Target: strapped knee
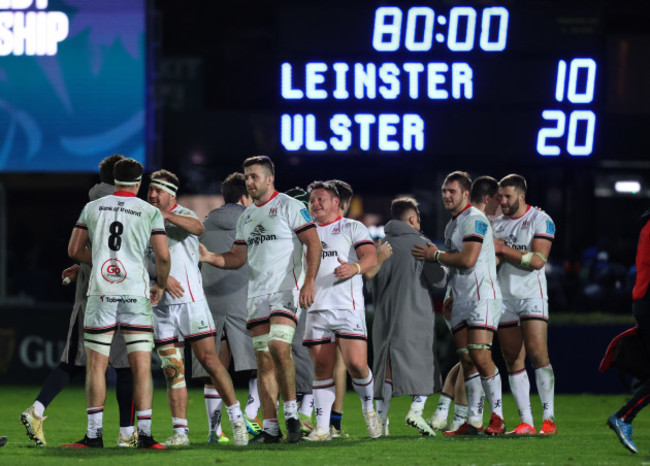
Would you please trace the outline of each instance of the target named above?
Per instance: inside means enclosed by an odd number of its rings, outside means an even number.
[[[162,369],[169,389],[176,389],[186,387],[184,363],[180,348],[172,347],[166,347],[164,348],[159,348],[157,352],[162,362]]]
[[[295,328],[289,325],[271,324],[270,327],[270,331],[268,335],[268,340],[281,341],[289,344],[291,346],[295,332]]]
[[[146,332],[148,333],[143,333],[123,334],[126,345],[128,354],[133,352],[140,351],[151,352],[153,348],[153,343],[154,339],[152,333]]]
[[[468,344],[467,346],[468,350],[486,350],[490,351],[492,347],[492,345],[490,344]]]
[[[264,351],[268,352],[268,340],[269,336],[268,334],[265,334],[261,335],[252,337],[252,342],[254,351]]]
[[[113,334],[100,333],[98,334],[93,334],[85,332],[84,335],[84,347],[88,348],[105,356],[110,356],[110,351],[111,343],[113,338]]]

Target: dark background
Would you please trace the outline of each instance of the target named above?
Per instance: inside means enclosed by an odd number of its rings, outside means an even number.
[[[221,179],[240,168],[243,158],[256,154],[270,154],[277,166],[276,185],[281,191],[319,179],[338,178],[351,182],[360,199],[363,215],[374,214],[380,225],[388,220],[390,200],[399,194],[413,194],[421,204],[424,231],[439,239],[449,215],[440,207],[439,188],[446,172],[465,169],[473,176],[488,174],[498,178],[516,171],[529,181],[528,201],[545,209],[557,223],[557,238],[552,251],[550,282],[554,310],[629,312],[629,291],[638,227],[636,220],[650,204],[646,195],[597,196],[597,188],[610,187],[613,180],[633,176],[650,186],[649,138],[650,118],[650,5],[640,1],[499,1],[511,11],[508,50],[495,55],[473,52],[462,58],[442,50],[419,58],[400,52],[388,57],[371,49],[373,14],[378,6],[399,5],[405,13],[412,2],[279,1],[271,2],[151,1],[148,14],[149,110],[148,171],[163,167],[180,174],[183,194],[216,194]],[[280,114],[287,112],[312,112],[325,118],[335,112],[383,111],[383,102],[286,103],[280,96],[280,64],[285,61],[401,62],[416,59],[420,61],[466,61],[482,73],[475,86],[476,97],[473,101],[411,102],[403,98],[386,111],[398,113],[416,109],[437,131],[423,152],[384,154],[375,151],[325,154],[289,153],[282,148],[279,137]],[[73,291],[59,286],[60,271],[70,263],[65,252],[71,228],[87,198],[87,191],[97,180],[97,174],[0,174],[6,200],[6,232],[7,244],[6,299],[45,302],[72,301]],[[594,110],[598,113],[595,148],[592,157],[541,157],[535,153],[534,141],[542,109],[555,108],[552,94],[557,60],[581,55],[595,57],[599,66]],[[481,9],[496,2],[422,2],[440,12],[461,4]],[[596,260],[598,251],[608,253],[606,268]],[[599,286],[590,296],[587,286]]]

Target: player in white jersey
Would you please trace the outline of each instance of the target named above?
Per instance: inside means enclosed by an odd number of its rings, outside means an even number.
[[[165,449],[151,435],[152,382],[151,373],[151,352],[153,345],[153,315],[151,304],[157,302],[166,288],[170,265],[169,249],[162,216],[159,210],[136,197],[141,183],[142,165],[133,159],[123,159],[114,165],[114,178],[116,190],[113,194],[86,204],[74,228],[69,242],[68,253],[71,258],[92,265],[84,325],[84,344],[87,353],[86,386],[88,425],[86,436],[81,441],[63,446],[67,448],[102,448],[103,407],[106,394],[105,374],[109,359],[110,345],[115,331],[119,327],[126,341],[129,363],[134,375],[134,398],[137,421],[139,448]],[[146,260],[147,249],[150,242],[156,255],[157,282],[150,288]],[[92,252],[86,247],[92,243]]]
[[[314,364],[315,377],[313,388],[317,427],[304,439],[312,441],[330,440],[330,414],[335,395],[335,389],[333,376],[337,346],[339,347],[355,388],[361,399],[363,413],[369,435],[373,438],[381,436],[381,427],[373,405],[374,383],[372,373],[367,363],[367,338],[362,273],[373,268],[377,262],[375,247],[365,226],[359,222],[341,217],[339,209],[340,198],[337,189],[332,183],[316,181],[307,188],[310,195],[310,211],[317,224],[317,229],[323,250],[321,263],[315,283],[315,299],[307,314],[303,343],[308,348]]]
[[[204,227],[193,211],[177,204],[176,195],[179,185],[178,176],[166,170],[160,170],[152,173],[148,194],[148,202],[160,210],[165,222],[172,264],[168,281],[167,291],[153,309],[155,345],[162,362],[162,368],[167,382],[169,403],[172,416],[173,434],[163,445],[168,446],[189,446],[189,431],[187,419],[187,393],[182,349],[185,340],[189,341],[194,354],[206,370],[223,399],[233,428],[235,445],[242,446],[248,444],[248,436],[239,403],[236,398],[231,378],[227,370],[220,362],[213,337],[215,333],[213,319],[204,294],[199,266],[199,245],[198,236],[204,232]]]
[[[529,394],[530,384],[525,366],[525,358],[527,353],[534,369],[537,388],[543,407],[543,424],[539,432],[543,435],[551,435],[557,432],[554,416],[554,373],[549,359],[547,343],[548,302],[545,266],[555,235],[555,224],[547,213],[526,204],[527,182],[521,175],[511,174],[499,181],[499,190],[503,215],[494,220],[495,244],[496,252],[503,259],[497,276],[503,295],[503,313],[499,324],[498,337],[509,373],[510,386],[519,410],[521,423],[511,432],[517,434],[535,434]]]
[[[482,398],[481,385],[487,397],[492,411],[489,427],[484,431],[488,434],[502,434],[506,428],[503,420],[501,379],[499,372],[491,357],[491,347],[493,335],[497,328],[501,309],[501,295],[496,276],[496,265],[492,229],[486,216],[468,202],[472,182],[467,173],[456,171],[446,177],[442,187],[442,198],[444,206],[453,216],[445,230],[445,253],[431,243],[428,247],[417,245],[413,248],[413,254],[418,259],[438,262],[449,267],[451,275],[450,284],[453,300],[450,323],[454,339],[465,376],[466,393],[469,405],[469,420],[457,430],[444,433],[448,435],[459,435],[476,434],[483,430],[481,403]]]
[[[449,429],[454,432],[467,421],[468,411],[468,403],[465,392],[464,375],[460,361],[449,372],[444,382],[438,405],[430,421],[431,427],[435,429],[446,430],[450,405],[455,401],[453,421]],[[490,176],[478,176],[472,183],[469,197],[471,204],[486,215],[491,221],[494,217],[499,207],[498,181]],[[443,313],[448,327],[453,299],[449,296],[444,300]]]
[[[217,267],[230,269],[239,268],[248,260],[250,277],[248,291],[248,325],[256,355],[258,371],[258,387],[263,413],[263,431],[254,441],[260,443],[277,443],[281,437],[277,416],[278,393],[282,396],[287,430],[287,443],[297,443],[302,437],[296,398],[295,381],[295,368],[291,354],[291,345],[300,313],[300,308],[308,308],[314,301],[314,283],[320,262],[322,250],[314,224],[308,211],[301,202],[275,190],[274,183],[274,165],[267,156],[255,156],[245,160],[243,165],[248,191],[255,202],[239,217],[235,241],[231,250],[222,254],[211,253],[201,244],[201,261]],[[307,247],[303,256],[303,244]]]

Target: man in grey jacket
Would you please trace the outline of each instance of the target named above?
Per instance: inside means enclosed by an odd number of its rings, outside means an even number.
[[[372,336],[374,357],[373,372],[377,381],[375,385],[375,397],[382,399],[377,404],[377,410],[384,427],[384,434],[388,433],[388,413],[391,396],[411,395],[413,400],[405,422],[415,428],[423,435],[436,435],[423,418],[422,414],[427,397],[440,389],[441,376],[438,364],[434,356],[434,318],[433,307],[428,288],[445,286],[446,272],[440,265],[415,260],[410,251],[415,244],[427,245],[431,241],[420,233],[420,216],[417,202],[411,198],[397,198],[391,204],[392,219],[385,225],[386,241],[392,249],[392,256],[388,257],[379,245],[379,265],[369,273],[366,278],[376,275],[374,290],[375,311]]]
[[[249,380],[249,396],[244,414],[249,433],[256,435],[261,429],[259,422],[255,419],[260,405],[257,389],[256,362],[251,339],[246,328],[246,305],[248,282],[248,266],[244,265],[241,269],[227,270],[211,267],[202,267],[201,272],[205,295],[214,320],[216,335],[216,345],[223,365],[229,368],[231,353],[234,358],[235,371],[251,371],[253,376]],[[242,212],[253,202],[246,189],[244,174],[240,173],[232,173],[222,183],[221,189],[225,204],[209,213],[204,222],[205,231],[199,241],[210,250],[216,252],[229,251],[234,241],[237,222]],[[222,404],[221,398],[215,387],[210,384],[208,374],[192,353],[192,378],[205,378],[204,395],[209,425],[208,443],[228,443],[229,439],[222,433],[220,424]]]

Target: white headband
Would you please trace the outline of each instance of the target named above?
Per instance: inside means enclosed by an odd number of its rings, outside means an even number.
[[[170,182],[160,179],[152,179],[150,184],[154,185],[169,193],[170,195],[175,196],[177,192],[178,188],[177,186]]]
[[[115,179],[113,184],[127,186],[132,186],[137,184],[141,182],[141,175],[140,175],[133,181],[122,181]]]

